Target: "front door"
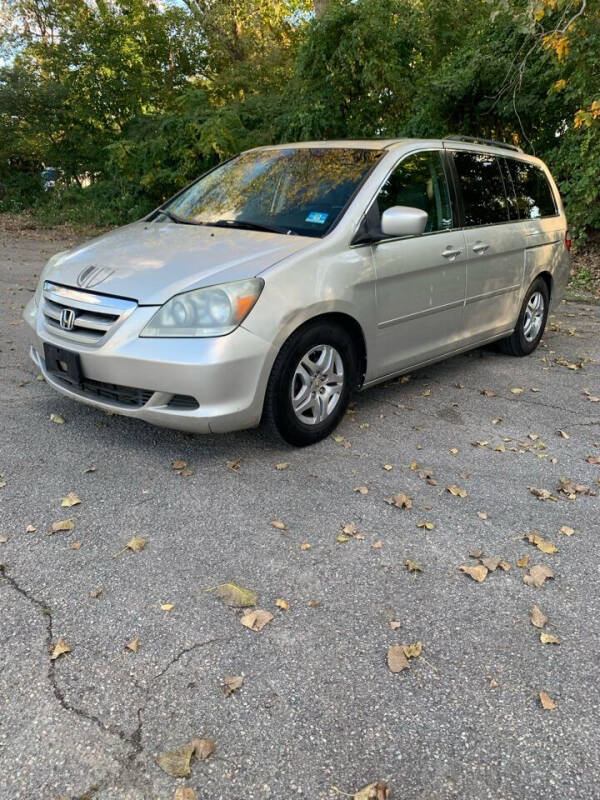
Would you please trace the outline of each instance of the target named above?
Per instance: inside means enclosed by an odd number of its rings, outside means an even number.
[[[383,376],[435,358],[456,349],[462,336],[462,320],[466,279],[466,248],[463,232],[455,228],[448,184],[444,170],[441,151],[421,151],[405,157],[395,168],[381,189],[369,214],[373,218],[392,206],[409,206],[427,211],[428,221],[423,235],[381,240],[373,245],[373,256],[376,276],[378,375]]]

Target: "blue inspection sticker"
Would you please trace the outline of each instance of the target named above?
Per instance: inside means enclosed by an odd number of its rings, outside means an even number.
[[[305,220],[306,222],[320,224],[324,224],[328,218],[328,214],[323,212],[318,212],[314,211],[309,213]]]

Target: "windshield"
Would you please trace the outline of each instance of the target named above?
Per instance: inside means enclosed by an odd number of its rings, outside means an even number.
[[[358,148],[288,148],[256,151],[244,153],[220,166],[202,178],[165,206],[175,220],[194,224],[227,225],[320,237],[331,229],[355,191],[381,155],[383,151]]]

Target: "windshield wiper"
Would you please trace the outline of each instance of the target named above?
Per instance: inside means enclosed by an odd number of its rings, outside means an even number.
[[[190,220],[187,220],[180,217],[171,212],[167,209],[161,209],[158,213],[166,216],[174,222],[179,224],[196,225],[201,225],[205,223],[197,223]]]
[[[241,220],[227,219],[221,219],[209,224],[220,227],[228,227],[235,228],[268,232],[287,235],[295,232],[293,230],[289,229]]]

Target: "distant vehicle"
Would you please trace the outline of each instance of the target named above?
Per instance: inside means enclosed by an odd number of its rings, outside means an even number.
[[[268,422],[292,445],[309,445],[331,434],[345,412],[351,392],[489,342],[498,341],[505,352],[521,357],[534,351],[543,334],[550,305],[560,302],[568,279],[570,239],[558,190],[545,164],[512,145],[462,138],[439,140],[411,139],[317,142],[256,148],[219,165],[143,219],[50,259],[24,315],[33,333],[32,357],[50,386],[70,397],[97,407],[170,427],[208,433],[231,431]]]
[[[51,167],[46,167],[41,173],[42,186],[44,191],[48,191],[54,188],[59,175],[59,171],[55,168]]]

